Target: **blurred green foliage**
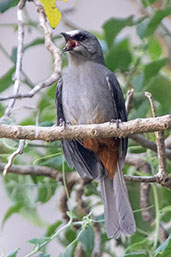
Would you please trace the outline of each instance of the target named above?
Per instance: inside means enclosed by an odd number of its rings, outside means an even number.
[[[163,115],[171,112],[171,63],[168,57],[168,46],[165,38],[171,38],[171,33],[162,22],[163,19],[171,14],[171,8],[169,1],[165,1],[165,6],[160,10],[152,8],[152,14],[143,16],[136,20],[134,15],[124,19],[114,18],[108,19],[102,26],[103,30],[101,34],[94,32],[100,41],[104,52],[106,65],[115,72],[120,81],[125,96],[129,89],[134,88],[134,96],[131,106],[131,111],[129,115],[129,119],[151,116],[150,104],[144,95],[145,90],[152,93],[157,115]],[[18,213],[31,220],[36,225],[47,227],[41,238],[35,238],[28,241],[37,248],[37,257],[47,257],[51,256],[46,252],[46,245],[52,240],[54,235],[60,244],[64,246],[65,250],[60,256],[71,257],[75,256],[75,250],[79,241],[86,253],[85,257],[91,257],[94,245],[94,230],[92,225],[94,221],[89,217],[82,217],[75,206],[69,215],[74,214],[74,220],[79,220],[81,225],[77,230],[70,224],[64,225],[61,220],[57,220],[51,224],[45,223],[37,209],[38,205],[47,203],[54,195],[59,193],[62,185],[47,177],[41,176],[25,176],[10,174],[3,179],[8,196],[11,201],[11,205],[5,214],[2,223],[3,227],[13,213]],[[159,257],[171,257],[171,236],[162,245],[158,237],[157,240],[157,246],[154,247],[154,243],[151,234],[155,233],[155,222],[154,226],[144,221],[143,221],[140,208],[140,185],[129,183],[128,187],[131,203],[134,210],[140,210],[135,213],[137,228],[137,232],[129,238],[117,240],[117,244],[124,249],[123,257],[150,257],[154,256]],[[25,165],[27,164],[51,167],[60,171],[72,172],[64,161],[62,150],[59,142],[36,144],[28,142],[24,149],[24,154],[15,158],[15,164]],[[154,191],[150,191],[150,203],[153,215],[168,226],[171,215],[171,201],[170,192],[166,189],[156,185],[157,192],[154,198]],[[55,93],[56,87],[55,83],[42,95],[38,103],[37,107],[39,114],[39,126],[52,126],[56,121]],[[97,206],[101,204],[101,198],[98,190],[96,181],[93,181],[85,186],[85,202],[90,210],[94,207],[94,201],[92,204],[92,195],[97,198]],[[6,162],[9,155],[13,152],[17,145],[16,141],[12,140],[0,139],[0,162]],[[134,153],[146,152],[152,168],[156,174],[157,168],[157,160],[154,153],[145,149],[131,140],[129,142],[129,152]],[[0,79],[0,93],[13,85],[13,78],[16,66],[12,66]],[[106,253],[106,256],[118,256],[116,252],[110,250],[110,241],[106,236],[103,222],[99,222],[102,229],[101,253]],[[0,12],[3,13],[18,3],[18,1],[12,0],[3,0],[0,4]],[[31,41],[24,46],[25,52],[35,46],[44,44],[43,36]],[[34,125],[37,114],[37,109],[29,117],[21,122],[21,125]],[[136,32],[137,43],[134,43],[129,35],[123,36],[122,32],[127,30],[128,27],[133,28]],[[157,0],[141,0],[143,10],[150,7]],[[137,174],[136,168],[128,165],[126,165],[124,172],[130,175]],[[9,58],[15,63],[17,46],[14,46]],[[19,251],[18,248],[7,255],[7,257],[15,257]],[[156,199],[159,206],[159,212],[157,217],[155,209]],[[5,110],[3,103],[0,106],[0,113],[2,116]],[[32,29],[39,25],[34,21],[30,21]],[[103,220],[103,215],[93,217],[98,221]],[[158,28],[163,29],[163,37],[158,32]],[[62,224],[63,224],[64,233],[61,236],[60,231]],[[154,135],[147,135],[151,140],[155,141]],[[64,55],[63,67],[67,62]],[[171,167],[171,162],[168,160],[168,167]],[[57,36],[53,39],[58,40],[59,36]],[[28,161],[24,161],[26,156]]]

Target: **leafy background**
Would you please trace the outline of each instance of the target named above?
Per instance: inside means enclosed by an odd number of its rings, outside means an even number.
[[[141,5],[144,15],[137,19],[134,15],[124,18],[109,17],[103,25],[100,33],[96,31],[92,31],[99,38],[104,52],[106,65],[115,72],[120,81],[125,97],[128,89],[134,88],[135,92],[129,115],[129,119],[134,119],[138,117],[147,117],[151,116],[150,105],[144,95],[145,90],[151,92],[155,102],[156,114],[163,115],[171,112],[171,83],[170,79],[171,69],[171,63],[169,57],[171,53],[169,42],[171,38],[171,32],[164,22],[166,16],[168,20],[171,13],[171,1],[142,0]],[[3,180],[6,192],[11,202],[11,207],[7,210],[1,223],[4,227],[11,215],[18,214],[22,215],[27,219],[34,223],[35,227],[43,225],[45,228],[41,238],[28,238],[29,242],[35,247],[41,248],[36,255],[32,254],[27,256],[48,257],[49,255],[47,246],[51,240],[55,240],[64,247],[65,251],[59,256],[75,256],[75,249],[80,241],[86,257],[91,257],[94,244],[94,232],[93,221],[90,214],[83,219],[82,215],[78,211],[75,204],[71,204],[69,215],[71,223],[66,225],[64,221],[60,219],[51,224],[47,224],[40,216],[38,210],[38,205],[43,205],[52,199],[53,196],[61,194],[62,184],[46,177],[25,176],[8,174]],[[150,207],[155,217],[153,224],[149,224],[142,219],[139,201],[139,196],[140,186],[130,183],[128,186],[131,202],[134,210],[140,210],[135,213],[137,228],[137,232],[129,238],[122,238],[116,241],[115,249],[111,248],[111,240],[108,240],[105,233],[103,221],[100,225],[102,229],[102,237],[101,250],[104,256],[118,256],[118,249],[121,248],[124,256],[150,257],[154,256],[161,257],[171,256],[171,236],[163,244],[160,240],[156,231],[156,227],[159,222],[163,222],[170,233],[171,201],[171,196],[168,190],[157,185],[152,186],[150,192]],[[60,171],[73,172],[69,170],[64,160],[60,144],[59,142],[49,143],[42,143],[42,146],[28,142],[24,149],[24,154],[15,158],[15,164],[25,165],[25,163],[30,164],[51,167]],[[54,100],[56,83],[40,96],[36,109],[30,116],[20,122],[21,125],[35,124],[37,113],[39,113],[39,126],[51,126],[55,124],[56,118],[55,102]],[[14,45],[12,52],[8,54],[14,65],[0,78],[0,93],[13,86],[13,76],[15,71],[16,53],[16,45]],[[94,203],[92,199],[96,198],[95,207],[101,206],[101,199],[97,185],[98,184],[94,181],[85,186],[85,202],[89,209],[93,209]],[[146,153],[154,174],[157,172],[157,159],[154,153],[149,150],[145,150],[130,139],[128,152],[133,153]],[[0,139],[0,162],[7,162],[7,158],[14,150],[17,146],[17,142],[13,140]],[[17,0],[4,0],[0,2],[0,11],[2,14],[18,4]],[[39,37],[24,45],[25,53],[36,46],[40,46],[44,44],[43,37]],[[138,38],[138,43],[133,43],[129,35],[124,36],[121,31],[133,27]],[[30,29],[39,29],[39,24],[30,18],[27,21],[28,34]],[[137,174],[136,168],[126,165],[124,172],[131,175]],[[9,257],[19,256],[20,249],[12,250],[7,256]],[[71,226],[77,220],[81,225],[78,230]],[[0,104],[0,115],[3,115],[5,109],[4,104]],[[153,133],[145,136],[155,142],[155,138]],[[29,88],[33,86],[28,79],[24,79]],[[65,67],[67,63],[66,57],[63,55],[63,66]],[[103,219],[103,215],[95,215],[95,218],[99,220]],[[58,234],[61,227],[64,231],[63,234]],[[59,37],[55,35],[55,40],[58,44]],[[168,170],[171,168],[171,164],[168,160]],[[17,27],[13,26],[16,31],[17,34]]]

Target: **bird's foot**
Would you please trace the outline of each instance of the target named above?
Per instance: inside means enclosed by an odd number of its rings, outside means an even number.
[[[114,123],[116,123],[116,127],[119,128],[119,124],[123,122],[122,121],[121,119],[113,119],[109,122]]]
[[[71,123],[69,122],[67,122],[61,118],[60,118],[59,122],[59,126],[62,127],[66,128],[68,126],[66,125],[71,125]]]

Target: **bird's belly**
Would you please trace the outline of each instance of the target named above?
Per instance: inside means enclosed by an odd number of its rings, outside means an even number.
[[[98,90],[98,92],[91,89],[85,90],[85,89],[81,91],[79,90],[74,90],[74,93],[69,91],[64,93],[65,97],[63,97],[63,108],[64,114],[66,121],[74,125],[79,124],[88,124],[103,123],[111,120],[115,118],[114,116],[113,105],[112,100],[110,95],[106,95]]]

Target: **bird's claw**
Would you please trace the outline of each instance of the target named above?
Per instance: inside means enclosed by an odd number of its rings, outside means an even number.
[[[66,128],[68,124],[69,125],[72,123],[67,122],[61,118],[59,120],[59,126],[62,127]]]
[[[61,118],[60,118],[59,122],[59,126],[62,127],[66,128],[66,121]]]
[[[121,119],[113,119],[109,122],[114,123],[116,123],[116,127],[119,128],[119,124],[123,122],[122,121]]]

